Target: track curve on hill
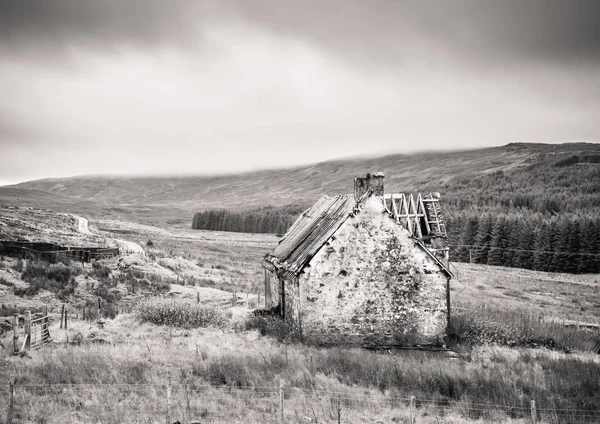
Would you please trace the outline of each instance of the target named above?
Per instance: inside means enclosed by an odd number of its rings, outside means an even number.
[[[128,254],[135,254],[143,256],[145,255],[144,249],[138,244],[134,242],[123,240],[117,239],[113,239],[118,245],[121,253]],[[78,231],[83,234],[90,235],[95,235],[89,229],[88,221],[86,218],[76,215],[71,215],[78,220]]]

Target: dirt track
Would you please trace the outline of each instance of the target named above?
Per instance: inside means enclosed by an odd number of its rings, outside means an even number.
[[[113,239],[118,245],[121,253],[130,254],[137,254],[143,256],[145,255],[145,251],[139,244],[129,241],[117,239]],[[73,215],[78,221],[78,231],[83,234],[90,235],[95,235],[90,232],[87,219],[81,216]]]

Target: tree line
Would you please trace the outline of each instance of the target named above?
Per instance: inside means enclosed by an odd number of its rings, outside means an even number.
[[[272,233],[283,235],[298,217],[305,208],[297,205],[289,205],[281,207],[267,207],[246,211],[233,211],[224,209],[216,210],[208,210],[194,214],[192,225],[192,229],[198,229],[220,231],[255,233]]]
[[[508,171],[500,171],[475,177],[456,177],[440,188],[445,215],[452,260],[523,268],[542,271],[578,273],[600,273],[600,154],[595,151],[583,151],[576,154],[541,154],[526,164]]]
[[[551,272],[584,273],[600,273],[600,218],[596,216],[555,216],[547,217],[540,214],[527,215],[522,213],[499,214],[490,212],[478,215],[474,210],[448,215],[447,220],[448,241],[451,246],[451,261],[468,262],[514,267]]]

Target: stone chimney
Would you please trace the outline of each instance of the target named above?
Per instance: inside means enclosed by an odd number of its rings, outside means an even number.
[[[380,196],[384,196],[384,174],[381,172],[377,172],[375,173],[369,173],[364,177],[356,177],[354,180],[354,192],[355,200],[357,201],[371,188],[373,192],[373,195]]]

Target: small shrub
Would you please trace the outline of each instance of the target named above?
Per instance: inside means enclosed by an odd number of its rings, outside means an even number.
[[[18,258],[16,262],[15,262],[12,269],[18,272],[22,272],[24,267],[24,263],[22,259],[20,258]]]
[[[270,336],[281,342],[286,341],[299,341],[301,337],[297,328],[288,321],[284,321],[280,317],[271,315],[263,316],[255,315],[246,320],[246,330],[251,330],[255,329],[258,330],[261,336]]]
[[[111,303],[120,300],[121,296],[120,291],[116,287],[116,280],[113,281],[109,280],[102,280],[99,284],[95,286],[94,291],[93,290],[95,296],[99,297],[107,302]]]
[[[142,321],[149,322],[158,325],[165,325],[189,329],[210,326],[223,327],[228,323],[230,315],[219,309],[190,303],[165,299],[151,299],[143,302],[139,304],[136,310],[137,314]]]
[[[99,262],[94,262],[92,268],[92,273],[96,278],[100,279],[104,279],[108,278],[111,274],[112,270],[108,267]]]
[[[138,288],[143,289],[157,293],[167,293],[170,289],[171,282],[164,279],[160,276],[150,273],[147,274],[142,271],[135,269],[130,269],[125,273],[121,273],[118,281],[130,288],[130,291],[135,292]]]

